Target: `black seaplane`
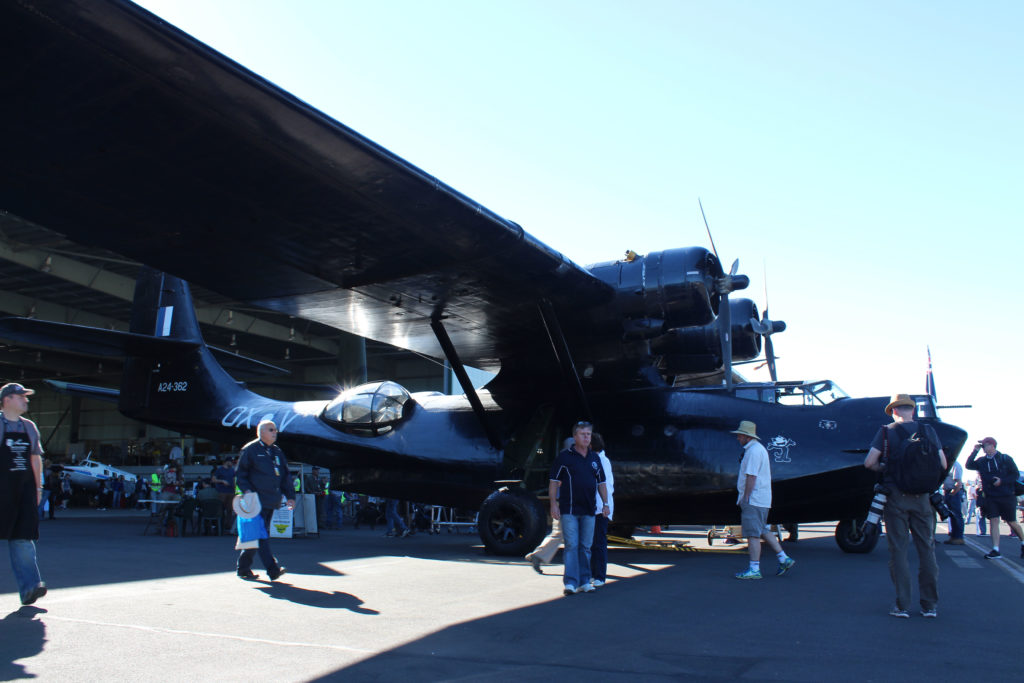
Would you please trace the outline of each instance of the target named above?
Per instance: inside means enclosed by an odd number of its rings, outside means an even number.
[[[885,397],[849,398],[832,381],[778,382],[771,335],[785,329],[748,299],[730,297],[750,282],[701,246],[673,249],[584,267],[546,246],[527,232],[151,14],[122,0],[11,0],[0,7],[4,131],[0,209],[86,245],[102,247],[147,265],[138,277],[130,333],[23,319],[4,319],[0,336],[18,342],[126,358],[120,389],[66,388],[89,395],[116,399],[124,415],[175,430],[236,443],[248,440],[262,417],[274,419],[288,457],[331,469],[347,491],[479,510],[479,534],[489,551],[513,555],[527,553],[545,532],[548,517],[536,494],[546,489],[548,467],[575,419],[588,418],[605,438],[615,472],[616,525],[719,524],[739,520],[735,486],[741,450],[730,430],[751,419],[772,457],[774,503],[770,521],[793,523],[838,520],[836,540],[848,552],[870,552],[878,537],[860,530],[876,477],[862,466],[870,439],[884,421]],[[451,363],[465,394],[413,393],[388,380],[347,388],[331,401],[282,402],[261,396],[235,380],[218,353],[202,341],[187,281],[259,307],[311,320]],[[963,430],[940,422],[930,396],[917,396],[919,417],[934,426],[951,458],[967,438]],[[763,345],[772,382],[744,383],[732,366],[761,357]],[[483,389],[473,389],[466,366],[498,372]]]

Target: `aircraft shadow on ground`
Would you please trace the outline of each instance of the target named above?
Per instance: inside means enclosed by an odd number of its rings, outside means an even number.
[[[975,604],[950,604],[943,618],[899,620],[886,615],[892,592],[884,547],[869,555],[847,555],[839,551],[831,538],[817,538],[786,545],[799,564],[790,573],[777,578],[774,557],[762,555],[763,581],[737,581],[732,574],[746,567],[746,554],[708,554],[612,549],[610,577],[630,566],[644,573],[613,581],[589,594],[560,597],[561,582],[553,575],[549,601],[458,623],[322,676],[319,680],[446,680],[470,677],[474,680],[634,679],[795,680],[863,681],[881,674],[888,679],[924,680],[942,677],[949,667],[948,642],[956,642],[959,651],[983,653],[999,676],[1020,671],[1014,648],[993,648],[994,632],[1016,628],[1017,612],[1007,606],[989,628],[963,630],[964,616],[974,617]],[[545,573],[561,575],[561,566],[550,566]]]
[[[51,589],[56,589],[233,572],[238,552],[234,549],[235,537],[231,535],[166,537],[153,534],[143,535],[148,519],[146,515],[122,515],[116,512],[106,517],[65,517],[42,523],[37,545],[41,572]],[[319,537],[272,540],[274,552],[293,573],[320,576],[343,576],[344,572],[328,565],[349,560],[387,556],[412,557],[451,562],[521,563],[523,559],[491,556],[484,553],[476,534],[417,534],[409,538],[384,538],[381,531],[343,529],[325,532]],[[0,592],[17,592],[13,576],[0,573]]]

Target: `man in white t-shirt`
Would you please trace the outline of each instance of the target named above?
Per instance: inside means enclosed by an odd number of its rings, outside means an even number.
[[[767,518],[771,503],[771,473],[768,453],[756,435],[756,425],[750,421],[742,421],[738,429],[730,432],[737,435],[737,440],[745,448],[739,469],[737,485],[739,495],[737,502],[741,510],[742,533],[748,542],[750,564],[748,569],[735,575],[737,579],[761,579],[760,560],[762,538],[778,557],[777,575],[782,575],[794,566],[795,561],[783,551],[777,539],[767,526]]]

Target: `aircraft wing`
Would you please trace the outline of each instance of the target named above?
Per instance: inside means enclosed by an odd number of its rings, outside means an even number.
[[[122,359],[129,355],[159,357],[169,353],[179,353],[199,348],[199,343],[154,336],[18,317],[0,318],[0,338],[29,346],[54,349],[92,356]],[[234,375],[267,376],[291,374],[285,369],[215,347],[207,347],[225,370]]]
[[[538,301],[548,298],[557,311],[579,311],[609,301],[611,288],[507,219],[498,216],[419,169],[135,5],[117,0],[15,0],[0,4],[0,44],[5,64],[0,81],[9,101],[0,114],[4,136],[0,185],[0,209],[58,232],[79,243],[104,247],[241,301],[324,323],[363,336],[436,357],[443,355],[429,324],[432,317],[441,319],[464,362],[493,370],[501,358],[528,353],[546,340]]]

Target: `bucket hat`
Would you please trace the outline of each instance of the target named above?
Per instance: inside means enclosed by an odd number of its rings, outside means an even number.
[[[233,500],[233,511],[240,517],[244,519],[250,519],[255,517],[261,513],[261,504],[257,493],[251,492],[244,495],[236,495]]]
[[[729,432],[733,434],[744,435],[760,440],[756,433],[756,425],[753,421],[740,421],[739,429]]]

